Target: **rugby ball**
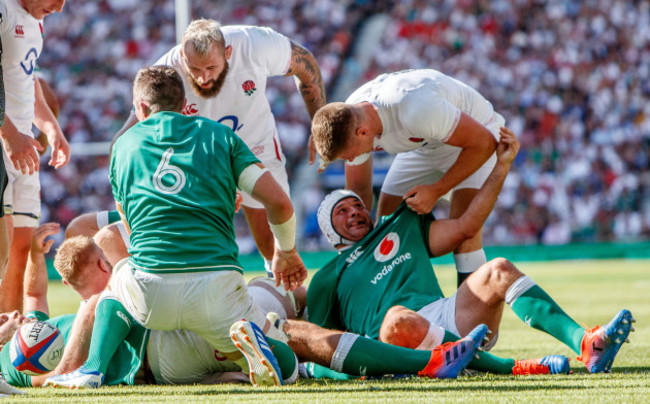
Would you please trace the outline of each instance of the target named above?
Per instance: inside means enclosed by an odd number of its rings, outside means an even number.
[[[19,371],[28,375],[34,376],[44,374],[53,370],[59,363],[62,357],[64,348],[64,339],[57,327],[46,322],[40,321],[24,324],[14,335],[10,343],[10,359],[14,367]]]

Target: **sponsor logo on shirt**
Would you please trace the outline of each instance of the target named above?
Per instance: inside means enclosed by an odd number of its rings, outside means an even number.
[[[264,151],[265,148],[264,145],[259,145],[255,146],[250,149],[252,153],[256,156],[257,156],[261,155]]]
[[[182,114],[190,116],[194,115],[198,115],[198,109],[196,105],[197,104],[188,104],[187,99],[185,99],[182,111]]]
[[[255,83],[251,80],[247,80],[242,84],[242,88],[247,96],[250,96],[257,90],[256,87]]]
[[[362,254],[363,252],[361,249],[361,247],[357,247],[346,259],[346,260],[349,264],[353,264]]]
[[[412,257],[409,251],[407,253],[399,255],[399,256],[393,259],[393,261],[388,264],[383,266],[382,270],[378,272],[375,276],[371,281],[373,285],[377,284],[383,277],[387,275],[395,268],[399,265],[411,259]]]
[[[399,249],[400,245],[400,239],[396,232],[391,232],[386,235],[375,249],[374,252],[374,258],[379,262],[384,262],[389,260],[394,257],[397,253]]]
[[[21,25],[16,25],[15,28],[15,36],[18,37],[24,37],[24,27]]]

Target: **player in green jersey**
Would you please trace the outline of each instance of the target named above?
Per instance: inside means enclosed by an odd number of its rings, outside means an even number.
[[[492,172],[464,214],[458,219],[434,220],[431,215],[419,216],[403,205],[393,214],[383,218],[374,230],[369,214],[358,196],[350,191],[336,191],[326,198],[319,213],[321,227],[333,246],[341,250],[340,255],[316,273],[310,284],[307,304],[311,321],[321,326],[349,330],[390,343],[413,348],[424,348],[430,344],[436,345],[448,338],[442,329],[462,337],[479,321],[486,324],[497,332],[505,302],[528,325],[552,335],[576,352],[592,372],[607,371],[631,329],[632,315],[624,309],[605,327],[585,330],[566,314],[543,290],[503,257],[482,265],[451,297],[444,298],[428,258],[452,252],[455,246],[478,231],[493,207],[510,166],[519,148],[517,140],[510,131],[503,129],[497,151],[497,162]],[[495,367],[505,373],[516,372],[517,362],[510,360]],[[480,363],[471,363],[470,367],[483,369]]]
[[[461,355],[454,356],[453,345],[438,347],[432,351],[415,351],[385,344],[340,331],[330,331],[302,321],[291,321],[291,335],[287,336],[290,346],[298,352],[301,359],[312,361],[357,375],[380,375],[386,373],[409,373],[432,377],[454,377],[463,366],[463,361],[470,360],[473,347],[482,337],[485,327],[479,327],[473,338],[460,343],[460,349],[467,348]],[[227,372],[239,368],[233,362],[226,360],[220,352],[212,350],[206,342],[193,333],[187,331],[181,336],[177,335],[180,331],[162,331],[152,330],[146,347],[151,369],[157,383],[194,383],[205,379],[216,382],[228,377],[232,380],[238,380],[234,374]],[[139,326],[109,291],[104,291],[98,303],[88,358],[83,368],[69,374],[49,378],[45,384],[66,387],[99,387],[102,383],[102,375],[111,368],[114,349],[122,343],[122,339]],[[66,282],[82,295],[93,288],[95,278],[104,278],[105,268],[111,267],[105,252],[91,238],[80,236],[66,240],[56,253],[55,266]],[[260,301],[259,290],[252,286],[248,288],[256,303]],[[281,328],[282,320],[274,314],[268,314],[276,328]],[[99,239],[107,239],[102,233],[115,234],[106,226],[95,237]],[[113,248],[122,241],[114,238],[113,243],[106,244],[107,248]],[[297,373],[284,378],[288,382],[297,377]],[[384,358],[399,358],[399,361],[391,361]],[[449,359],[447,362],[446,353],[451,350]],[[276,296],[281,295],[276,288]],[[277,302],[281,305],[287,302]]]

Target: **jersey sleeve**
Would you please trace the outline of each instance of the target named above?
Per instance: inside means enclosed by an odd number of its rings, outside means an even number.
[[[291,59],[291,47],[290,40],[285,36],[267,27],[247,27],[247,35],[249,39],[249,44],[246,48],[247,57],[254,66],[255,69],[261,69],[265,72],[267,76],[277,76],[286,74],[289,68]]]
[[[119,186],[119,182],[117,177],[118,173],[118,166],[120,157],[119,146],[121,143],[119,138],[113,146],[111,153],[110,163],[109,168],[109,182],[111,186],[112,190],[113,196],[116,202],[122,204],[123,202],[123,196]]]
[[[9,31],[12,24],[11,23],[11,16],[8,15],[6,4],[3,0],[1,3],[0,1],[0,34],[4,34],[8,32]]]
[[[329,329],[344,329],[340,316],[339,308],[336,296],[336,287],[338,283],[336,267],[337,259],[335,258],[318,271],[310,282],[307,294],[307,311],[309,316],[308,320],[313,323],[321,327]]]
[[[447,141],[456,128],[460,119],[461,111],[456,107],[435,91],[426,87],[421,87],[408,93],[400,104],[399,113],[401,121],[404,125],[414,137],[443,142]]]
[[[240,137],[235,134],[232,130],[228,128],[230,139],[230,156],[232,171],[235,177],[235,184],[238,184],[240,175],[246,168],[252,164],[261,163],[254,155]]]

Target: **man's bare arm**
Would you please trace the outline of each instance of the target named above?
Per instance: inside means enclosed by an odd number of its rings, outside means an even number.
[[[320,70],[313,54],[303,46],[295,41],[291,40],[291,61],[287,75],[292,75],[295,77],[298,90],[303,99],[309,115],[311,119],[318,109],[322,107],[326,101],[326,94],[324,84]],[[316,150],[310,135],[308,146],[309,148],[309,163],[312,165],[316,157]]]
[[[511,165],[514,160],[519,149],[519,143],[513,133],[508,128],[501,128],[501,139],[497,148],[497,162],[491,173],[462,216],[457,219],[441,220],[435,221],[430,225],[429,236],[429,246],[431,254],[438,256],[451,252],[462,242],[472,237],[480,230],[495,204]]]

